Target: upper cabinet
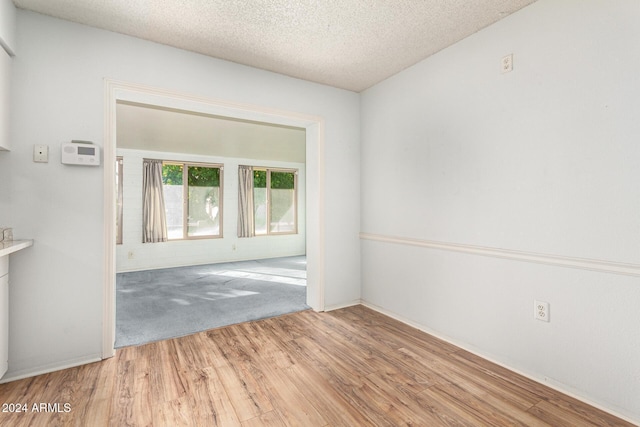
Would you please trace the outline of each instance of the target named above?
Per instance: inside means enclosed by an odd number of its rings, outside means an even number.
[[[16,9],[12,1],[13,0],[0,0],[0,44],[11,56],[15,55],[15,44],[16,22]]]

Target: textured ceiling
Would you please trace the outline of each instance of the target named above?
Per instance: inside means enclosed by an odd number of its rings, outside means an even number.
[[[15,6],[64,19],[125,34],[227,60],[357,92],[364,90],[411,65],[468,36],[536,0],[249,0],[14,0]]]

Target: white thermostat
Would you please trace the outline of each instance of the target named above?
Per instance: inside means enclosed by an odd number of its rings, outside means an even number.
[[[89,141],[75,141],[75,140],[70,143],[63,143],[61,146],[61,162],[64,164],[90,166],[96,166],[100,165],[100,148]]]

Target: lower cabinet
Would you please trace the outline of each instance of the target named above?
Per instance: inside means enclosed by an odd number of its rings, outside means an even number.
[[[8,368],[8,355],[9,319],[9,286],[8,263],[8,256],[0,257],[0,377],[2,377],[6,372]]]

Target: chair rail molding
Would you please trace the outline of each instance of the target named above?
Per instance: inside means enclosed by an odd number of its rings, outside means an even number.
[[[395,244],[466,253],[475,255],[506,259],[542,264],[593,271],[640,277],[640,264],[623,263],[604,260],[581,258],[514,250],[445,242],[434,241],[361,232],[360,239]]]

